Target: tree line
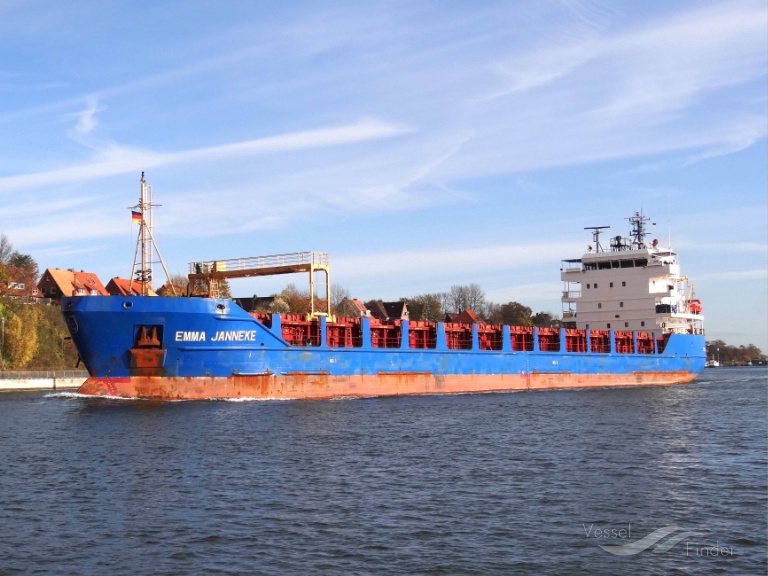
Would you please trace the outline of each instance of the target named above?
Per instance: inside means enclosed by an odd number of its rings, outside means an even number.
[[[706,346],[707,359],[717,361],[722,366],[741,366],[748,365],[757,361],[765,361],[765,357],[760,349],[752,344],[739,346],[729,345],[720,339],[712,341],[707,341]]]
[[[32,306],[6,296],[18,285],[36,286],[39,278],[38,265],[30,255],[17,252],[5,234],[0,233],[0,370],[51,370],[76,368],[77,355],[69,338],[59,306]],[[548,312],[533,312],[531,308],[514,301],[503,304],[490,302],[478,284],[463,285],[454,285],[446,292],[421,294],[398,298],[407,304],[410,319],[416,321],[443,321],[448,313],[458,313],[471,309],[482,323],[527,326],[560,327],[560,319]],[[719,361],[721,365],[743,365],[765,358],[760,349],[751,344],[747,346],[731,346],[719,339],[707,343],[707,358]],[[290,283],[264,307],[256,311],[264,312],[306,314],[310,311],[310,293]],[[331,311],[338,316],[354,317],[359,313],[353,305],[350,293],[342,285],[333,285],[331,292]],[[177,274],[169,280],[184,293],[189,282],[185,275]],[[229,285],[224,281],[222,294],[230,298]],[[316,308],[324,309],[324,301],[316,299]]]
[[[0,370],[71,370],[77,367],[78,356],[70,338],[59,306],[27,304],[15,299],[0,297]]]
[[[517,302],[498,304],[487,300],[485,293],[478,284],[453,285],[448,292],[432,293],[400,297],[397,301],[406,302],[410,320],[419,321],[443,321],[448,313],[458,313],[471,309],[483,323],[525,326],[560,327],[560,319],[548,312],[538,312],[534,314],[531,308]],[[273,296],[270,302],[256,308],[254,312],[290,314],[307,314],[312,310],[309,289],[301,289],[291,282],[281,292]],[[331,310],[334,315],[342,317],[355,317],[360,313],[352,303],[352,297],[349,291],[338,283],[331,286]],[[170,280],[180,294],[185,294],[189,290],[194,294],[204,293],[207,289],[202,284],[190,285],[188,278],[181,274],[174,274]],[[222,297],[231,297],[231,290],[225,279],[220,285]],[[325,299],[315,296],[315,309],[326,309]]]
[[[477,283],[464,286],[454,285],[448,292],[432,293],[400,297],[398,301],[406,303],[410,321],[445,321],[447,313],[460,313],[466,310],[472,310],[481,322],[491,324],[504,324],[526,326],[560,326],[560,320],[550,313],[544,312],[533,313],[532,309],[517,302],[498,304],[487,300],[484,292]],[[255,310],[259,312],[306,314],[311,308],[309,291],[298,288],[294,284],[290,284],[275,296],[271,303]],[[339,285],[333,285],[331,291],[331,310],[334,315],[344,317],[354,317],[359,315],[358,309],[352,304],[352,298],[348,290]],[[316,308],[324,309],[326,300],[315,297]]]
[[[20,290],[22,286],[28,289],[36,286],[39,279],[38,265],[31,255],[21,253],[15,249],[6,235],[0,232],[0,370],[63,370],[76,368],[77,354],[72,344],[60,310],[58,306],[42,306],[32,305],[7,296]]]

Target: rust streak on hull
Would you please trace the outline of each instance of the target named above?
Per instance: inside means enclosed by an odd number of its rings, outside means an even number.
[[[124,378],[108,378],[90,377],[77,391],[86,395],[163,400],[189,400],[249,398],[260,399],[326,399],[344,397],[363,397],[409,395],[448,394],[581,388],[683,384],[693,380],[696,375],[684,372],[661,372],[622,374],[598,374],[542,373],[494,375],[441,375],[402,372],[371,375],[333,376],[326,374],[291,374],[279,376],[272,374],[246,376],[186,378],[139,376]]]

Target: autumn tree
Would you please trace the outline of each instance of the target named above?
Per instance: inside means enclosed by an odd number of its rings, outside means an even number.
[[[8,265],[9,271],[9,280],[18,284],[22,284],[29,288],[36,286],[39,278],[39,272],[38,265],[30,255],[14,252],[11,257]]]
[[[280,295],[276,295],[268,311],[272,313],[282,314],[286,314],[291,312],[290,306],[286,300]]]
[[[539,312],[531,317],[533,325],[539,327],[560,327],[560,320],[556,317],[549,313],[543,312]]]
[[[32,256],[15,251],[8,237],[4,234],[0,234],[0,296],[8,292],[13,285],[23,285],[28,288],[33,288],[37,283],[39,276],[38,266]]]
[[[311,308],[310,301],[310,295],[308,290],[300,290],[293,284],[289,284],[281,293],[276,296],[272,311],[277,312],[275,308],[279,307],[283,313],[302,314],[308,314]],[[287,308],[285,312],[282,311]]]
[[[443,305],[443,299],[441,294],[424,294],[409,298],[401,298],[400,300],[406,302],[409,313],[409,319],[417,321],[441,321],[445,316]]]
[[[4,345],[1,351],[2,364],[5,369],[44,370],[71,369],[76,368],[78,357],[71,340],[59,307],[53,306],[30,305],[17,300],[0,297],[0,317],[4,318]]]
[[[221,298],[232,299],[231,289],[228,280],[225,278],[218,280],[218,297]]]
[[[489,322],[493,324],[504,324],[520,326],[533,326],[532,309],[517,302],[511,302],[502,305],[493,304],[490,308],[488,316]]]
[[[168,279],[176,291],[176,296],[185,296],[188,294],[198,296],[209,294],[209,283],[204,279],[198,279],[190,280],[188,276],[183,274],[174,274]],[[218,280],[218,297],[223,298],[231,298],[231,289],[228,280],[226,278]],[[172,294],[165,294],[166,296]]]
[[[37,327],[38,307],[34,306],[24,306],[5,320],[3,357],[6,361],[6,368],[19,369],[25,368],[36,354],[38,347]]]
[[[169,279],[170,284],[173,286],[178,296],[179,295],[186,295],[190,284],[190,280],[186,274],[178,273],[170,275],[172,276]]]

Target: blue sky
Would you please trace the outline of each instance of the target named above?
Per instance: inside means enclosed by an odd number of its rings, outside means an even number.
[[[611,233],[628,233],[627,218],[637,209],[654,219],[661,244],[671,243],[704,306],[708,338],[768,348],[768,251],[767,100],[768,8],[764,0],[693,1],[492,1],[290,2],[238,1],[202,2],[0,0],[0,229],[20,252],[31,254],[41,266],[95,271],[103,280],[131,275],[136,231],[127,208],[137,203],[142,170],[156,193],[155,234],[170,273],[185,273],[188,262],[313,250],[331,253],[332,280],[362,300],[448,291],[452,285],[479,284],[492,302],[518,301],[536,310],[560,314],[560,260],[580,256],[591,238],[585,226],[612,225]],[[271,294],[291,282],[305,287],[304,276],[284,276],[271,279],[232,281],[234,295]]]

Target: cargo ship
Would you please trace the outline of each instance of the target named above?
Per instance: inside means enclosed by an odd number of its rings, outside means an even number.
[[[245,399],[319,399],[405,395],[476,393],[552,389],[680,384],[692,381],[704,368],[706,360],[702,309],[687,278],[681,275],[676,252],[653,241],[646,244],[648,218],[637,212],[630,219],[630,237],[614,236],[605,250],[599,239],[606,226],[591,227],[592,243],[581,257],[561,262],[563,318],[559,327],[518,326],[376,318],[364,313],[352,318],[336,317],[330,307],[330,266],[326,252],[305,252],[227,260],[199,261],[189,263],[189,286],[204,287],[202,295],[188,289],[185,296],[157,296],[151,289],[151,209],[153,204],[142,174],[138,213],[141,263],[134,262],[134,275],[142,294],[122,296],[75,296],[62,298],[62,312],[76,349],[90,376],[79,389],[80,394],[160,400]],[[224,279],[299,272],[309,273],[312,307],[307,315],[250,312],[220,293]],[[317,277],[325,279],[326,299],[314,301]]]

